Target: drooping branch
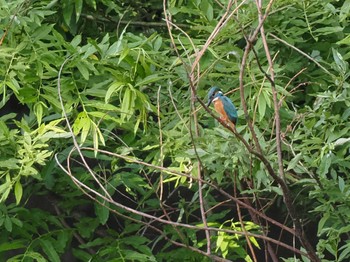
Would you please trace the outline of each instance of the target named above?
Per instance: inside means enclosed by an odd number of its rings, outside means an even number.
[[[109,209],[113,212],[118,212],[105,205],[105,203],[109,203],[114,206],[129,212],[164,224],[196,230],[205,230],[217,232],[225,232],[230,234],[247,235],[247,236],[265,240],[283,247],[301,255],[306,255],[306,254],[284,243],[278,241],[272,238],[261,235],[248,232],[237,231],[229,229],[210,227],[204,227],[181,223],[181,222],[170,221],[129,207],[110,199],[96,190],[90,187],[78,179],[71,173],[70,164],[71,154],[76,150],[72,149],[67,157],[67,168],[64,167],[58,159],[57,154],[55,156],[56,161],[60,167],[72,180],[82,192],[95,201]],[[147,166],[155,168],[160,170],[161,169],[165,171],[190,178],[190,175],[158,166],[153,165],[133,158],[110,152],[104,150],[85,147],[80,148],[81,152],[85,150],[92,151],[96,150],[100,153],[121,158],[124,159]],[[233,198],[233,197],[219,187],[202,179],[202,182],[207,184],[232,199],[239,204],[246,207],[251,208],[253,212],[258,212],[241,201]],[[291,230],[282,225],[280,226],[289,231]],[[125,218],[133,220],[130,216]],[[273,224],[279,224],[276,220]],[[265,216],[266,219],[270,219]]]

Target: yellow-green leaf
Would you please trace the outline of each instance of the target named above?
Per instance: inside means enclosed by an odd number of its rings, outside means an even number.
[[[16,201],[17,206],[19,204],[23,194],[23,188],[20,182],[20,180],[16,180],[18,181],[15,184],[14,190]]]

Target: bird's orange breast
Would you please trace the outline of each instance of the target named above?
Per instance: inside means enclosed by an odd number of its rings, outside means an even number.
[[[233,129],[235,128],[235,124],[232,122],[230,120],[225,110],[224,111],[224,107],[223,103],[220,98],[217,98],[213,100],[215,110],[220,114],[220,118],[228,125]]]
[[[229,120],[227,115],[224,109],[224,106],[222,102],[219,98],[213,100],[215,110],[220,114],[222,120],[227,121]]]

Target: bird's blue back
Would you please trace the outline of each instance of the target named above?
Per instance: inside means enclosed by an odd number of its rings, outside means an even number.
[[[227,97],[223,95],[220,95],[219,98],[222,102],[224,107],[224,109],[230,121],[236,124],[238,116],[237,113],[237,111],[234,105],[231,100]]]

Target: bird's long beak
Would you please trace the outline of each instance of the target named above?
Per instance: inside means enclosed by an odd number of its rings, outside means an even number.
[[[212,101],[212,99],[209,99],[206,105],[208,107],[209,107]]]

